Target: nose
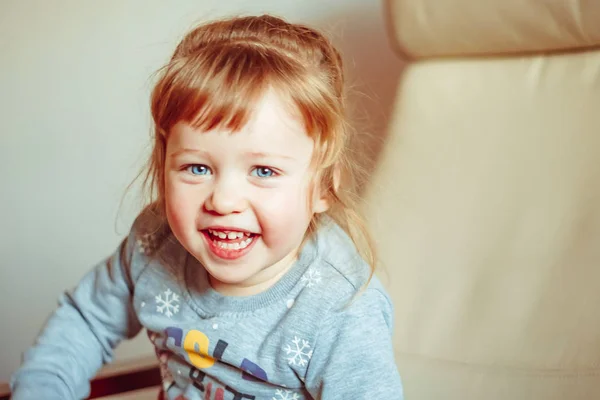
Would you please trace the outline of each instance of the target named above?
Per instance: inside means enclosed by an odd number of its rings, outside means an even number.
[[[212,192],[207,198],[204,205],[206,211],[220,215],[224,215],[243,212],[247,207],[248,203],[243,189],[243,185],[225,177],[222,177],[214,181]]]

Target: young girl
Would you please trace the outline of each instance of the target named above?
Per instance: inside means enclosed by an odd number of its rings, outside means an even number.
[[[115,253],[88,274],[71,294],[66,294],[12,381],[13,400],[82,399],[89,393],[89,381],[103,364],[111,361],[114,346],[145,328],[160,360],[164,399],[277,399],[402,399],[402,385],[394,361],[391,337],[393,312],[390,300],[379,281],[373,276],[374,260],[365,227],[357,213],[350,177],[353,166],[346,153],[347,138],[341,57],[331,43],[315,30],[268,16],[229,19],[203,25],[190,32],[179,44],[154,89],[151,102],[156,134],[146,182],[152,189],[153,201],[137,218],[130,233]]]

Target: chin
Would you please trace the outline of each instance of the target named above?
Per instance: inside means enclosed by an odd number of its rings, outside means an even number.
[[[248,282],[253,278],[251,276],[247,276],[235,277],[230,276],[224,277],[217,274],[212,274],[209,272],[210,275],[214,280],[223,285],[227,285],[242,288],[248,286],[252,286],[252,282]]]
[[[232,273],[222,273],[226,271],[224,271],[220,268],[217,269],[220,271],[216,272],[208,267],[206,270],[212,278],[224,284],[233,285],[240,285],[245,286],[255,275],[248,275],[244,274],[244,275]]]

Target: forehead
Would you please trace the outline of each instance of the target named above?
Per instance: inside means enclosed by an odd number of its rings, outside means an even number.
[[[169,135],[168,145],[174,152],[179,148],[188,148],[207,151],[213,153],[224,153],[231,154],[236,151],[273,153],[279,155],[303,159],[312,155],[313,141],[306,132],[304,123],[300,115],[296,113],[293,107],[283,100],[274,91],[268,91],[257,104],[249,120],[240,130],[235,132],[223,131],[218,129],[207,132],[201,132],[187,123],[181,122],[175,125]]]

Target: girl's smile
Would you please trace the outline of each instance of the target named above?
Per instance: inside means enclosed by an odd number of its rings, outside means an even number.
[[[207,229],[202,231],[209,248],[215,256],[227,260],[234,260],[242,257],[251,251],[255,243],[259,240],[260,236],[252,233],[233,230]]]

